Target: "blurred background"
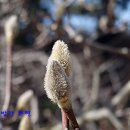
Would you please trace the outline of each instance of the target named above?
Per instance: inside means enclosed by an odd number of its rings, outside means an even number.
[[[61,114],[59,108],[48,99],[45,93],[43,85],[47,62],[49,56],[54,43],[59,39],[64,41],[68,46],[71,54],[72,66],[72,70],[73,72],[71,77],[72,91],[72,105],[80,126],[82,130],[130,130],[130,65],[130,0],[54,0],[0,0],[0,111],[5,103],[8,93],[11,93],[8,109],[13,111],[24,110],[23,107],[19,109],[18,104],[24,101],[29,105],[28,109],[31,110],[31,125],[34,130],[61,130]],[[17,116],[3,118],[1,114],[0,119],[0,130],[30,130],[26,128],[20,129],[21,117]],[[17,19],[17,32],[10,48],[8,43],[6,44],[7,40],[5,36],[5,25],[14,14]],[[10,74],[7,71],[9,67],[8,61],[12,60],[12,70],[10,71],[12,76],[6,76]]]

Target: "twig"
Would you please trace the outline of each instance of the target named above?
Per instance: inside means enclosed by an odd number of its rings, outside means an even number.
[[[62,126],[63,130],[69,130],[69,121],[66,115],[66,114],[63,109],[61,109],[62,119]]]
[[[7,47],[7,54],[6,58],[7,56],[6,67],[6,85],[5,89],[6,87],[5,94],[5,100],[3,106],[3,110],[7,110],[10,102],[11,94],[11,86],[12,72],[12,44],[8,44]]]
[[[85,114],[84,115],[84,119],[88,121],[98,121],[102,119],[106,119],[110,121],[109,122],[117,129],[115,130],[124,130],[123,125],[122,125],[120,121],[119,123],[119,121],[114,115],[111,111],[108,110],[110,109],[104,108],[97,110],[93,110]]]
[[[1,109],[6,110],[8,109],[11,97],[11,87],[12,71],[12,48],[14,40],[14,39],[16,36],[18,32],[18,29],[17,16],[11,16],[7,21],[5,25],[5,32],[6,46],[7,44],[6,49],[7,49],[6,52],[7,52],[6,59],[6,79],[5,94],[5,102],[4,100],[3,108]]]
[[[111,102],[112,105],[116,107],[117,106],[121,104],[122,108],[124,106],[129,99],[130,91],[130,81],[128,81],[124,87],[116,94],[118,95],[115,95]]]
[[[65,30],[68,34],[71,39],[73,38],[74,41],[70,43],[72,43],[75,42],[82,45],[80,46],[83,48],[85,46],[97,49],[103,51],[107,51],[105,52],[111,53],[118,56],[128,59],[130,59],[130,52],[128,48],[117,48],[119,49],[112,47],[110,47],[106,45],[104,45],[101,43],[93,41],[89,39],[86,39],[82,36],[76,33],[74,29],[69,25],[70,26],[65,26]],[[71,33],[69,32],[70,30],[71,32]],[[83,43],[85,44],[82,44]]]
[[[108,71],[110,74],[111,71],[116,69],[119,65],[119,61],[117,60],[113,62],[112,61],[106,62],[100,65],[93,73],[92,86],[91,97],[91,101],[90,108],[92,108],[94,104],[95,104],[98,99],[99,92],[100,88],[100,76],[103,72]]]
[[[118,49],[104,45],[103,45],[100,43],[87,40],[86,41],[86,46],[87,46],[98,49],[104,51],[117,55],[127,59],[130,59],[130,53],[129,49],[125,48]]]
[[[79,127],[78,123],[75,117],[72,107],[65,109],[64,107],[63,109],[64,113],[65,113],[69,120],[71,124],[73,129],[76,130],[80,130]]]

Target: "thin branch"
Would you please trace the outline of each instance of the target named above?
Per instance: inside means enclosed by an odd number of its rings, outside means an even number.
[[[116,107],[116,106],[121,105],[122,107],[125,106],[125,105],[129,99],[130,95],[130,81],[128,81],[124,87],[116,94],[118,95],[115,95],[111,102],[112,105]]]
[[[104,45],[103,45],[100,43],[87,40],[86,41],[86,46],[87,46],[98,49],[104,51],[114,54],[127,59],[130,59],[130,52],[128,48],[124,48],[118,49]]]
[[[6,79],[5,94],[5,100],[3,106],[4,107],[1,109],[6,110],[8,109],[11,97],[11,88],[12,72],[12,48],[14,40],[14,39],[16,36],[18,32],[18,23],[17,19],[18,20],[17,16],[13,15],[6,21],[5,26],[5,32],[6,48],[7,49],[6,52],[7,52],[6,59]]]
[[[64,113],[65,113],[69,120],[71,124],[73,129],[76,130],[80,130],[79,126],[73,111],[72,107],[68,108],[70,109],[66,108],[68,109],[63,108]]]
[[[63,130],[69,130],[69,121],[66,115],[66,114],[63,109],[61,109],[62,119],[62,126]]]
[[[5,94],[5,100],[3,106],[2,110],[3,108],[3,110],[7,110],[9,106],[11,95],[11,86],[12,72],[12,44],[8,44],[7,47],[7,54],[6,58],[7,56],[6,67],[6,85],[5,89],[6,87]]]
[[[119,48],[119,49],[105,45],[104,45],[101,43],[93,41],[89,39],[87,39],[81,35],[76,33],[74,29],[69,25],[67,26],[65,26],[65,30],[68,34],[70,38],[74,40],[74,42],[79,43],[77,44],[81,44],[81,47],[84,48],[84,46],[85,46],[97,49],[103,51],[107,51],[105,52],[111,53],[118,56],[128,59],[130,59],[130,50],[127,48]],[[73,43],[72,41],[71,43]]]
[[[113,74],[113,72],[119,65],[119,63],[117,59],[116,61],[112,62],[113,61],[106,62],[100,65],[93,73],[92,85],[91,98],[90,97],[91,101],[90,108],[92,108],[94,104],[95,104],[98,99],[100,87],[100,76],[103,72],[108,71],[110,74],[111,70]]]
[[[111,111],[108,110],[110,109],[104,108],[97,110],[93,110],[85,114],[84,115],[84,119],[88,121],[98,121],[102,119],[107,119],[116,129],[117,130],[124,130],[123,125],[122,125],[120,121],[119,123],[119,121],[114,115]]]

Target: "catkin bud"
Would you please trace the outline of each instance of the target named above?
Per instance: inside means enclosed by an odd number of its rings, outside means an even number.
[[[20,96],[17,102],[17,110],[25,110],[29,109],[29,105],[31,105],[29,103],[31,99],[32,98],[34,93],[33,92],[32,90],[29,90],[27,91]]]
[[[71,72],[71,61],[69,52],[67,44],[66,45],[63,41],[57,40],[59,41],[56,41],[52,49],[52,52],[50,57],[49,60],[55,60],[59,62],[62,66],[67,76],[70,76]]]
[[[61,109],[62,110],[63,128],[67,129],[66,123],[67,118],[69,119],[72,125],[72,128],[76,130],[76,129],[79,130],[79,127],[72,109],[70,98],[70,87],[69,78],[71,71],[71,66],[69,53],[67,45],[63,42],[59,40],[54,44],[50,58],[48,60],[47,68],[44,81],[44,87],[48,97],[49,98],[55,103],[59,104],[58,105]]]
[[[8,44],[12,44],[14,39],[18,32],[18,20],[17,16],[14,15],[12,16],[6,21],[5,26],[5,33],[6,43]]]
[[[33,130],[32,125],[31,119],[28,115],[24,115],[21,120],[21,121],[19,125],[19,129],[17,130]]]
[[[55,60],[50,60],[49,58],[47,66],[47,70],[45,76],[44,84],[45,90],[47,94],[48,98],[49,98],[55,103],[57,103],[60,108],[68,108],[70,104],[70,86],[68,78],[66,75],[65,71],[64,70],[59,62]]]

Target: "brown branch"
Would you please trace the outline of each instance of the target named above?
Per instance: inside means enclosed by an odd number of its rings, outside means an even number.
[[[66,114],[62,108],[61,107],[62,120],[62,126],[63,130],[69,130],[69,121],[66,115]]]
[[[63,108],[64,113],[65,113],[69,120],[71,124],[73,129],[76,130],[80,130],[79,127],[78,123],[74,114],[72,107],[69,108],[65,109],[67,108]]]

